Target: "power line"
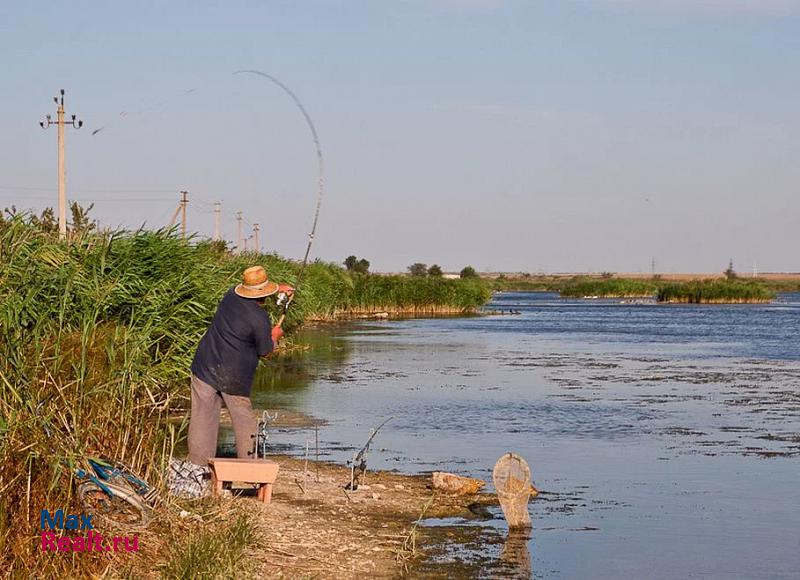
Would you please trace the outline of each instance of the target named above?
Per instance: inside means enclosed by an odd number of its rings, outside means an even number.
[[[78,190],[89,193],[174,193],[176,189],[130,189],[108,188],[81,188]],[[0,185],[0,189],[5,190],[45,191],[57,191],[57,188],[49,187],[19,186],[11,185]]]
[[[220,241],[220,220],[221,206],[221,202],[217,201],[214,206],[214,235],[213,239],[216,241]]]
[[[172,202],[173,200],[164,197],[154,198],[143,198],[139,197],[121,198],[92,198],[77,196],[71,196],[68,198],[72,201],[89,202],[138,202],[142,201],[157,202]],[[14,196],[10,194],[0,192],[0,197],[13,201],[16,199],[22,202],[29,200],[52,200],[52,196],[33,196],[29,195],[23,196]]]
[[[204,215],[213,215],[215,220],[222,219],[235,221],[241,212],[231,212],[221,208],[218,201],[210,202],[193,195],[192,204],[186,203],[185,210],[180,202],[170,223],[172,226],[177,220],[184,210],[188,214],[194,212]],[[35,209],[27,203],[33,201],[52,201],[52,196],[36,195],[15,195],[15,191],[27,191],[38,192],[55,191],[55,188],[17,185],[0,185],[0,199],[7,199],[9,204],[30,209]],[[69,201],[79,202],[84,204],[89,203],[151,202],[156,203],[174,203],[174,198],[164,197],[85,197],[78,195],[69,197]],[[174,193],[176,189],[130,189],[108,188],[79,189],[79,193],[101,192],[106,193]],[[251,230],[258,228],[258,223],[249,220],[241,216],[241,223]],[[168,214],[162,211],[160,219],[154,220],[156,222],[164,222]],[[257,237],[251,234],[247,237],[248,241]]]

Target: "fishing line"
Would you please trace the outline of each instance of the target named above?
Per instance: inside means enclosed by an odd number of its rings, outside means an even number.
[[[171,104],[178,99],[196,92],[197,88],[190,88],[153,102],[141,101],[138,108],[131,110],[123,109],[114,117],[100,124],[90,132],[90,136],[94,137],[103,131],[113,128],[121,122],[126,121],[132,117],[144,116],[163,111],[165,106]]]
[[[299,98],[287,85],[277,78],[262,71],[250,69],[234,71],[234,75],[246,74],[259,76],[271,82],[288,95],[302,114],[310,131],[314,145],[318,163],[317,195],[313,221],[302,263],[295,282],[295,291],[299,288],[305,272],[315,238],[318,224],[324,190],[324,160],[318,134],[312,119],[307,110]],[[121,111],[115,119],[100,125],[90,133],[93,137],[105,130],[133,116],[144,115],[157,112],[165,106],[176,100],[198,92],[198,88],[190,88],[161,99],[152,104],[142,103],[137,109]],[[283,313],[278,324],[282,323],[294,295],[283,304]],[[248,221],[243,220],[250,225]]]
[[[324,161],[319,139],[315,126],[305,107],[295,93],[281,81],[273,76],[264,72],[256,70],[240,70],[233,73],[234,75],[243,74],[251,74],[263,77],[279,87],[291,98],[302,114],[310,130],[316,152],[318,163],[318,185],[316,205],[312,227],[308,237],[308,242],[302,264],[295,283],[295,292],[297,291],[301,283],[307,264],[316,233],[324,189]],[[284,302],[282,314],[276,326],[282,324],[294,296],[294,292],[291,297]]]

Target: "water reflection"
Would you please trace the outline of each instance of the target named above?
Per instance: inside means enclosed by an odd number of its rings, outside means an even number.
[[[315,379],[323,375],[330,375],[346,365],[352,351],[352,343],[341,337],[342,329],[337,326],[330,325],[323,327],[316,327],[301,331],[295,338],[295,348],[286,354],[272,358],[259,366],[254,381],[252,392],[252,399],[255,408],[271,407],[283,403],[288,399],[295,400],[295,395],[307,390]]]
[[[507,536],[502,550],[500,556],[500,561],[502,565],[502,571],[505,578],[527,579],[533,577],[532,562],[529,546],[531,539],[531,530],[528,528],[510,529]]]
[[[345,329],[337,325],[328,325],[320,327],[310,327],[294,336],[294,347],[285,354],[271,358],[258,366],[251,393],[251,400],[257,415],[264,409],[300,409],[306,406],[312,406],[308,414],[324,420],[329,418],[317,412],[313,403],[313,391],[310,387],[322,377],[333,375],[348,364],[353,348],[351,342],[342,338]],[[273,428],[269,448],[273,453],[296,453],[303,449],[305,442],[310,437],[313,442],[314,429],[300,428],[289,426],[282,428]],[[217,453],[221,456],[233,455],[235,451],[234,434],[229,424],[223,424],[220,429],[220,438]]]

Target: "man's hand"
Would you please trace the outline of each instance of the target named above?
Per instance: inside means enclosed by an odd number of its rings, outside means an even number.
[[[287,284],[279,284],[277,298],[276,302],[277,306],[286,308],[291,301],[292,301],[295,290],[294,288]]]
[[[273,326],[271,333],[272,339],[274,344],[277,344],[280,339],[284,336],[284,332],[281,326],[275,326],[274,328]]]

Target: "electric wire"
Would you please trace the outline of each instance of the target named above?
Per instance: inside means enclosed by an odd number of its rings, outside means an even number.
[[[275,77],[262,71],[249,69],[235,71],[233,75],[244,74],[258,75],[276,85],[288,95],[302,114],[309,128],[314,145],[318,163],[317,196],[313,220],[301,267],[295,282],[295,288],[299,288],[308,262],[316,234],[324,190],[324,161],[318,133],[311,117],[297,95],[285,84]],[[70,195],[70,200],[83,203],[130,202],[167,202],[174,203],[175,199],[150,197],[114,198],[95,198],[83,197],[79,194],[94,193],[112,194],[117,193],[176,193],[176,189],[130,189],[112,188],[90,189],[78,189],[78,196]],[[142,103],[138,110],[124,110],[112,121],[102,124],[90,134],[94,136],[128,117],[155,111],[177,98],[196,92],[197,88],[191,88],[154,103]],[[192,194],[188,207],[205,214],[214,212],[214,203]],[[47,187],[0,185],[0,190],[13,191],[56,192],[57,188]],[[26,195],[22,201],[35,200],[51,200],[53,196],[44,196]],[[254,223],[242,216],[242,222],[252,229]],[[222,209],[220,213],[234,219],[234,215]],[[245,239],[251,239],[255,236],[251,235]],[[0,197],[5,197],[1,191]],[[287,302],[284,312],[288,306]]]

